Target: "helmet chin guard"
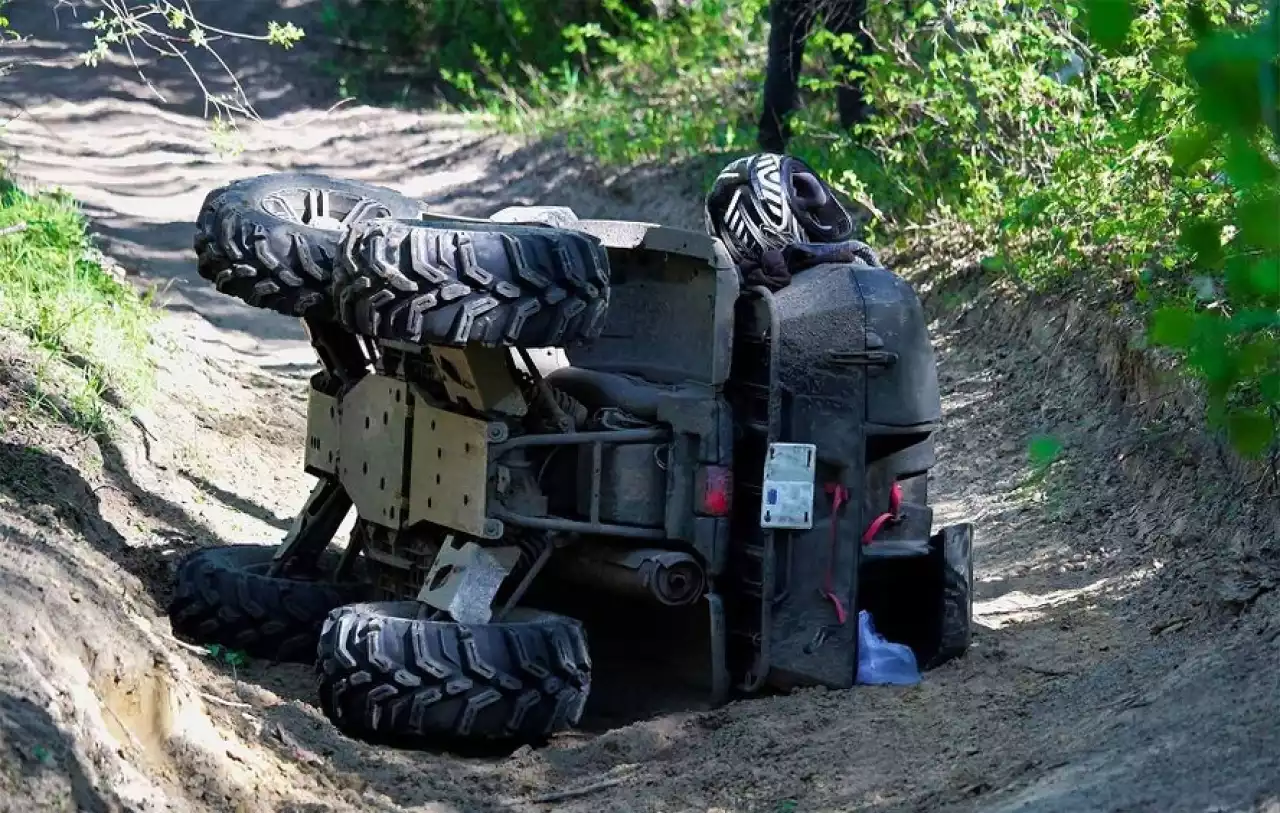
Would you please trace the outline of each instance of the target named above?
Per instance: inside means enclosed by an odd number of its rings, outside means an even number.
[[[830,243],[849,240],[854,230],[853,220],[823,180],[804,162],[794,157],[772,153],[761,153],[734,160],[720,172],[706,198],[704,211],[708,233],[722,241],[736,262],[758,262],[766,252],[798,243]]]

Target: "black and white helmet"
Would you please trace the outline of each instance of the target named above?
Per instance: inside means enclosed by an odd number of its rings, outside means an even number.
[[[736,262],[759,261],[764,252],[797,243],[833,243],[851,239],[854,229],[853,220],[828,187],[807,164],[797,158],[773,153],[760,153],[735,160],[724,168],[715,180],[705,202],[707,232],[722,241]]]

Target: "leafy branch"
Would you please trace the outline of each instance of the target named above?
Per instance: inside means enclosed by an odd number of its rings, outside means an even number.
[[[99,65],[120,48],[146,86],[161,102],[167,102],[165,95],[147,78],[145,66],[150,59],[175,58],[183,63],[203,95],[205,116],[234,125],[238,117],[257,121],[261,119],[239,79],[214,46],[225,40],[255,41],[289,49],[303,38],[304,31],[292,23],[269,22],[266,34],[252,34],[225,30],[205,23],[197,16],[188,0],[137,2],[130,0],[101,0],[101,11],[87,26],[95,33],[93,48],[81,55],[82,63],[92,67]],[[230,86],[230,92],[215,92],[212,83],[192,64],[193,53],[204,53],[211,57]],[[70,5],[72,0],[59,0],[59,5]]]

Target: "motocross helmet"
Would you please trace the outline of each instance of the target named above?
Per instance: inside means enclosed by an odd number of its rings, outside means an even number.
[[[807,164],[794,157],[772,153],[760,153],[734,160],[720,172],[705,200],[706,231],[721,240],[737,263],[759,261],[765,252],[797,243],[833,243],[851,239],[855,222],[829,188]]]

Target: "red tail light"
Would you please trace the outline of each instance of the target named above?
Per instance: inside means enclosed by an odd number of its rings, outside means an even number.
[[[733,480],[731,470],[725,467],[715,466],[706,466],[698,469],[697,482],[698,492],[700,496],[698,512],[703,515],[715,517],[728,516],[732,506]]]

